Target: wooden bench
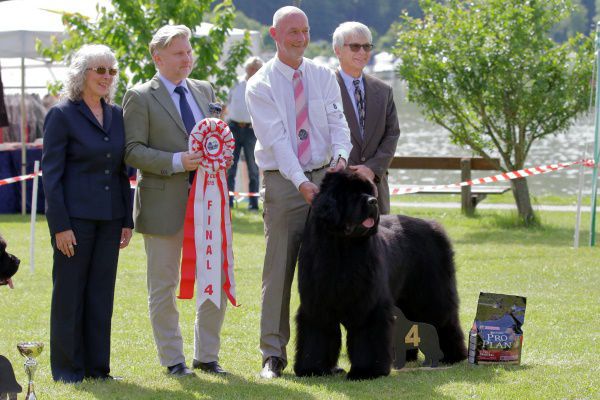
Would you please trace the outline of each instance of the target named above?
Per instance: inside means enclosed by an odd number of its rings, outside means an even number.
[[[419,169],[442,170],[461,170],[461,175],[460,182],[471,180],[471,170],[500,170],[500,160],[496,158],[490,160],[483,158],[473,157],[394,157],[389,168],[400,169]],[[428,194],[461,194],[461,206],[462,212],[468,215],[472,215],[478,203],[485,199],[487,195],[496,194],[502,194],[512,189],[510,186],[501,186],[477,185],[475,186],[465,186],[458,188],[447,188],[417,192]]]

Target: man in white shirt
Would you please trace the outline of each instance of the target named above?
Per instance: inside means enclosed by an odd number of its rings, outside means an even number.
[[[333,72],[325,67],[318,66],[303,56],[310,39],[307,15],[296,7],[286,6],[275,12],[270,33],[277,46],[277,55],[265,64],[247,83],[246,100],[258,141],[255,151],[257,164],[264,170],[264,216],[266,251],[263,273],[260,346],[263,360],[262,377],[267,379],[279,377],[287,364],[286,346],[290,335],[289,312],[290,291],[302,235],[309,207],[326,172],[344,169],[352,147],[347,123],[342,110],[340,90]],[[333,159],[335,166],[327,168]]]
[[[237,171],[237,167],[240,155],[243,149],[248,171],[249,185],[249,192],[257,194],[259,185],[259,171],[255,161],[254,152],[256,141],[256,137],[253,130],[249,113],[245,101],[245,94],[247,82],[263,65],[263,61],[258,57],[250,57],[244,64],[246,76],[241,80],[230,90],[226,112],[227,112],[226,119],[235,140],[235,147],[233,155],[233,164],[229,169],[227,175],[227,183],[230,191],[235,191],[235,180]],[[251,211],[258,211],[258,197],[254,195],[250,195],[248,209]],[[230,196],[230,207],[233,207],[233,196]]]

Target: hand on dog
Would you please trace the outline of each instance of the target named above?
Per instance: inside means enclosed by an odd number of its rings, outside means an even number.
[[[122,228],[122,230],[119,248],[122,249],[128,246],[129,243],[132,236],[132,229],[130,228]]]
[[[10,289],[14,289],[14,286],[11,278],[9,278],[5,280],[0,280],[0,286],[4,285],[8,285]]]
[[[365,165],[357,165],[355,166],[350,166],[349,169],[354,172],[360,175],[364,178],[369,180],[374,183],[375,176],[374,172],[371,169]]]
[[[303,182],[299,187],[299,190],[306,202],[310,205],[311,205],[315,195],[317,194],[319,190],[317,186],[313,183],[309,181],[305,181],[307,182]]]
[[[56,246],[65,256],[70,257],[74,256],[75,252],[75,247],[77,244],[75,236],[73,230],[69,230],[61,232],[55,234]]]

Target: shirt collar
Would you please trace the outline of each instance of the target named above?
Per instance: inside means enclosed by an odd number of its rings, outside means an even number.
[[[342,68],[339,68],[339,72],[347,88],[352,88],[350,89],[354,90],[354,85],[353,81],[357,79],[361,81],[359,85],[362,89],[363,85],[363,76],[362,72],[361,75],[357,78],[355,78],[344,72]]]
[[[181,86],[185,88],[186,92],[190,92],[187,86],[187,80],[183,79],[180,85],[176,85],[172,82],[163,76],[162,76],[159,71],[158,74],[159,78],[165,86],[169,94],[171,95],[174,93],[175,89],[177,86]]]
[[[275,57],[274,64],[277,69],[281,72],[288,81],[292,82],[293,77],[295,70],[291,67],[280,61],[278,57]],[[304,77],[305,67],[306,63],[303,58],[302,62],[298,68],[298,69],[302,74]]]

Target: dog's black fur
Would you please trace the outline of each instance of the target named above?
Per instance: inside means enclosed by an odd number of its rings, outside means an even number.
[[[341,344],[340,323],[347,329],[347,348],[351,366],[347,379],[368,379],[388,375],[392,364],[393,305],[399,306],[410,320],[428,323],[436,327],[444,356],[441,362],[452,363],[466,359],[466,350],[458,314],[458,299],[452,248],[449,240],[441,227],[436,223],[406,216],[379,216],[375,186],[369,181],[347,171],[329,174],[324,178],[319,194],[315,197],[305,230],[299,258],[299,281],[300,306],[296,317],[297,327],[296,357],[294,369],[297,376],[330,375],[338,360]],[[409,356],[409,361],[418,355],[413,351]]]
[[[8,279],[12,277],[17,271],[20,263],[20,261],[15,255],[9,254],[6,250],[7,244],[4,238],[0,234],[0,285],[3,285],[7,283]]]

